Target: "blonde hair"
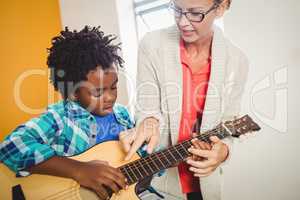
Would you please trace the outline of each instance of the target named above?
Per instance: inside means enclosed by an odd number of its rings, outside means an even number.
[[[220,4],[224,1],[226,0],[215,0],[213,1],[217,4]],[[231,0],[227,0],[227,9],[229,9],[231,4]]]

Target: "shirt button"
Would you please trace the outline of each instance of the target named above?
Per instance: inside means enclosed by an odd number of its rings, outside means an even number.
[[[97,135],[92,135],[92,138],[95,138],[96,136]]]
[[[92,115],[91,117],[90,115],[89,120],[92,121],[93,119]]]

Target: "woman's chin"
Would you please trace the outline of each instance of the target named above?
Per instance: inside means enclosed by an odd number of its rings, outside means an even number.
[[[181,35],[181,36],[183,40],[184,41],[188,43],[192,43],[196,41],[197,41],[198,38],[194,35],[184,36],[186,35]]]

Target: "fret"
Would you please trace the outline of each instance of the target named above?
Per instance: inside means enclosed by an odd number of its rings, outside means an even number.
[[[134,172],[134,171],[130,166],[130,164],[127,165],[127,166],[130,171],[131,171],[135,181],[139,180],[138,179],[138,178]]]
[[[142,173],[140,172],[139,167],[135,164],[139,164],[137,162],[133,162],[132,164],[135,169],[136,173],[137,171],[140,176],[141,177],[138,177],[138,179],[139,180],[144,177]]]
[[[169,153],[174,160],[174,162],[177,162],[177,160],[174,156],[169,147],[166,151]]]
[[[211,141],[209,139],[210,135],[211,136],[213,135],[209,133],[205,134],[201,134],[198,136],[196,137],[202,141],[209,143],[211,143]]]
[[[133,183],[134,181],[131,177],[127,170],[125,169],[127,168],[121,167],[120,169],[123,174],[128,180],[130,183]]]
[[[170,162],[166,154],[169,152],[167,150],[163,150],[165,151],[161,152],[161,156],[162,154],[165,158],[165,159],[167,162],[168,163],[167,166],[172,166],[173,165],[171,161]]]
[[[183,160],[185,158],[183,157],[182,156],[178,150],[177,151],[178,145],[176,145],[172,148],[176,150],[174,151],[177,152],[179,156],[179,159]]]
[[[140,159],[138,160],[137,161],[137,162],[141,167],[145,173],[146,176],[148,176],[151,175],[151,174],[148,175],[148,172],[147,171],[144,167],[144,165]]]
[[[164,168],[168,168],[166,167],[171,166],[169,161],[168,160],[168,159],[164,154],[165,151],[161,151],[163,152],[159,152],[158,155],[160,157],[160,161],[161,161],[164,167]]]
[[[188,155],[191,154],[186,150],[192,146],[188,143],[181,143],[180,142],[180,146],[183,147],[184,152]],[[185,144],[188,144],[190,146],[186,147],[185,147]]]
[[[149,161],[149,163],[152,168],[153,166],[153,168],[155,172],[160,170],[160,169],[157,164],[156,162],[155,164],[155,159],[151,158],[154,156],[153,155],[149,156],[150,163]]]
[[[147,161],[147,159],[150,157],[146,157],[140,160],[143,162],[145,168],[148,168],[151,173],[151,174],[155,173],[156,170],[155,169],[153,170],[152,166],[151,168],[151,163],[152,161],[151,160]]]
[[[128,175],[129,173],[129,178],[131,182],[132,183],[133,183],[138,180],[136,176],[135,176],[133,172],[129,166],[130,165],[125,165],[124,168],[126,171]]]
[[[165,165],[164,167],[164,164],[159,157],[159,153],[154,154],[152,155],[156,157],[154,158],[158,158],[156,159],[158,160],[160,164],[157,165],[162,165],[160,166],[162,167],[159,166],[159,169],[162,169],[166,167]]]

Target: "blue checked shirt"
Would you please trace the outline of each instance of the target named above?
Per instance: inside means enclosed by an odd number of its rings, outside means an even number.
[[[8,166],[13,171],[17,172],[25,170],[34,165],[36,165],[54,156],[70,156],[82,153],[83,152],[96,144],[97,124],[95,117],[76,102],[72,101],[62,101],[48,107],[46,112],[18,127],[0,144],[0,160]],[[113,110],[118,123],[124,127],[124,129],[130,129],[134,127],[134,123],[131,118],[126,108],[120,105],[116,104]]]

